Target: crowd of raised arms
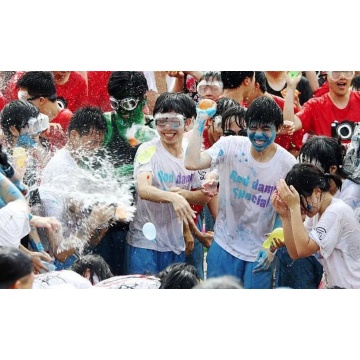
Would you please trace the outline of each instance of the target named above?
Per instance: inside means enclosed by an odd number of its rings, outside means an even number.
[[[0,76],[0,289],[24,288],[41,289],[68,287],[83,289],[219,289],[223,288],[252,289],[341,289],[360,288],[360,122],[360,71],[5,71]]]

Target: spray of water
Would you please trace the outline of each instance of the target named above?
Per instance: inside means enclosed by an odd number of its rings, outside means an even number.
[[[97,205],[103,205],[114,206],[117,210],[115,214],[120,214],[121,221],[128,222],[132,220],[135,214],[136,207],[133,204],[133,198],[132,191],[134,183],[133,179],[129,176],[120,175],[121,173],[120,169],[115,169],[111,163],[107,154],[95,155],[91,155],[83,153],[81,156],[81,161],[80,168],[71,173],[54,169],[54,173],[49,175],[52,180],[41,186],[42,194],[49,193],[58,200],[57,204],[61,203],[64,208],[63,226],[61,236],[58,237],[57,244],[57,252],[75,248],[81,253],[89,239],[88,218],[93,207]],[[113,222],[119,220],[115,215]],[[108,225],[106,222],[103,227]]]

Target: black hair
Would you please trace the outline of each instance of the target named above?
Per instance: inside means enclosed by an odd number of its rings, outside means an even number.
[[[36,96],[39,97],[44,97],[48,98],[52,102],[56,101],[57,96],[56,91],[56,85],[55,81],[54,76],[51,71],[29,71],[24,74],[17,82],[16,87],[19,88],[26,88],[28,93],[32,97]]]
[[[265,96],[261,96],[253,100],[246,112],[245,119],[247,127],[256,126],[261,126],[273,124],[278,131],[283,124],[283,114],[280,108],[274,100]]]
[[[246,110],[245,108],[239,105],[235,105],[226,109],[222,114],[222,128],[223,132],[224,132],[229,129],[230,122],[232,118],[235,118],[235,122],[237,125],[241,130],[245,130],[246,128],[245,118]],[[245,132],[244,134],[242,135],[247,136]]]
[[[202,81],[203,80],[207,80],[211,79],[217,81],[222,82],[221,73],[220,71],[204,71],[202,75],[198,82]]]
[[[188,95],[184,93],[180,92],[174,93],[169,92],[165,92],[160,94],[155,103],[153,113],[154,118],[157,113],[162,113],[175,112],[183,115],[187,118],[191,118],[196,116],[196,104],[192,98]]]
[[[102,111],[99,107],[90,106],[86,106],[81,108],[74,112],[70,121],[68,128],[68,135],[72,130],[76,130],[80,136],[87,135],[92,129],[98,131],[105,132],[107,128],[106,119]]]
[[[256,71],[255,74],[255,83],[258,83],[259,85],[259,87],[262,92],[263,93],[267,92],[266,79],[265,72],[261,71]]]
[[[170,265],[158,274],[161,281],[160,289],[190,289],[197,285],[200,281],[196,268],[192,265],[185,263],[175,263]]]
[[[337,188],[341,190],[342,181],[340,177],[335,174],[323,173],[318,167],[313,164],[309,163],[302,163],[298,164],[295,164],[291,170],[286,174],[285,181],[288,186],[292,185],[300,195],[300,202],[303,207],[307,210],[307,204],[305,198],[311,196],[315,188],[319,188],[323,192],[328,192],[330,188],[330,178],[335,182]]]
[[[216,104],[216,113],[214,116],[218,115],[222,115],[225,110],[231,107],[238,106],[240,106],[240,103],[234,99],[226,97],[221,97],[223,98],[219,98]]]
[[[70,270],[74,271],[83,276],[84,276],[87,269],[91,270],[90,271],[90,281],[94,286],[94,282],[93,278],[95,274],[96,274],[100,281],[113,277],[112,273],[109,266],[102,256],[97,254],[89,254],[82,256],[78,259],[71,265]]]
[[[26,253],[17,248],[13,247],[6,247],[0,246],[0,289],[8,289],[18,280],[26,276],[31,274],[33,270],[33,265],[31,257]]]
[[[19,100],[14,100],[7,103],[2,110],[0,114],[1,127],[8,140],[11,141],[12,135],[11,137],[10,127],[13,126],[20,132],[20,129],[26,126],[30,118],[34,117],[36,118],[40,113],[37,107],[31,103],[27,101]]]
[[[354,88],[354,91],[360,91],[360,74],[359,74],[357,75],[356,75],[352,78],[351,83],[351,87]]]
[[[235,277],[231,275],[225,275],[221,276],[207,279],[204,281],[195,286],[194,289],[243,289],[243,287],[238,278]]]
[[[325,136],[313,135],[307,139],[301,148],[298,157],[300,162],[313,162],[318,163],[324,171],[326,173],[330,172],[330,167],[335,165],[337,168],[337,172],[342,178],[347,178],[346,174],[343,170],[344,152],[343,145],[339,141],[339,140],[332,137]]]
[[[108,94],[118,100],[128,97],[132,97],[139,98],[141,102],[144,99],[145,95],[148,90],[148,85],[145,76],[142,72],[134,71],[116,71],[111,73],[108,82]]]
[[[226,89],[231,89],[238,88],[247,77],[251,79],[252,79],[254,75],[254,71],[221,71],[221,79],[223,83],[223,88]]]

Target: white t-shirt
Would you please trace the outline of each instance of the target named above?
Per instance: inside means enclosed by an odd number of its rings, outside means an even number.
[[[237,136],[222,137],[210,148],[206,152],[212,157],[212,165],[217,167],[219,175],[219,209],[214,228],[214,240],[225,250],[232,255],[245,261],[255,261],[259,250],[263,244],[265,234],[272,231],[277,215],[271,203],[271,195],[275,189],[277,180],[285,177],[288,172],[297,162],[294,156],[277,144],[277,149],[272,159],[264,164],[255,160],[250,153],[251,143],[247,137]]]
[[[337,191],[334,197],[341,199],[347,204],[354,210],[360,205],[360,185],[359,185],[352,181],[348,179],[345,179],[342,184],[341,191]]]
[[[185,250],[185,245],[183,235],[183,224],[178,219],[171,203],[159,203],[141,199],[137,193],[135,199],[135,204],[137,209],[134,220],[130,224],[130,228],[127,237],[127,241],[131,246],[160,251],[158,252],[172,251],[178,255]],[[154,140],[141,144],[137,151],[135,158],[134,175],[135,180],[140,172],[148,171],[152,173],[152,185],[162,190],[166,191],[173,187],[177,187],[187,190],[201,188],[201,182],[198,171],[185,170],[184,159],[177,158],[171,155],[162,145],[160,139],[154,139]],[[142,230],[145,223],[154,223],[156,230],[156,239],[153,241],[146,238]],[[183,148],[185,153],[186,142],[183,142]]]
[[[312,218],[306,217],[304,224],[311,238],[319,245],[320,249],[318,259],[323,266],[330,286],[337,286],[345,288],[360,288],[360,225],[353,210],[350,206],[344,203],[341,199],[333,198],[331,203],[322,215],[319,221],[318,214]]]
[[[11,202],[7,204],[7,205],[0,209],[0,246],[20,247],[20,240],[30,232],[29,215],[25,210],[19,209],[16,202]]]
[[[132,275],[125,275],[115,276],[104,280],[94,285],[92,289],[159,289],[161,285],[161,281],[158,277],[150,275],[139,275],[136,274]]]
[[[53,271],[37,275],[35,277],[33,284],[33,289],[50,289],[63,288],[86,289],[91,288],[92,286],[91,282],[76,272],[71,270],[62,270],[58,271]]]

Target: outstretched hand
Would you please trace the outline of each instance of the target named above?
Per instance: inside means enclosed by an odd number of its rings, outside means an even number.
[[[277,184],[277,191],[279,194],[282,201],[287,205],[289,209],[294,209],[299,207],[300,205],[300,197],[298,193],[295,188],[291,185],[290,184],[290,188],[286,183],[284,179],[280,179],[278,183]]]

